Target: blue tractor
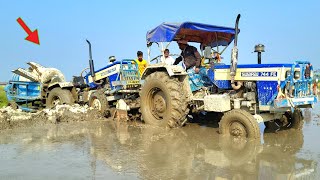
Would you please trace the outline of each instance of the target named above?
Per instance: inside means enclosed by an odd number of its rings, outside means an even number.
[[[98,70],[95,70],[93,61],[92,56],[91,43],[87,40],[89,47],[89,68],[84,69],[81,73],[81,77],[74,77],[73,83],[74,83],[79,95],[77,101],[81,103],[87,103],[91,107],[97,109],[106,116],[112,115],[110,114],[110,110],[115,108],[121,105],[123,110],[131,110],[138,109],[140,105],[139,102],[139,89],[141,86],[140,79],[140,75],[138,70],[138,66],[133,59],[125,59],[118,61],[113,62],[102,68]],[[91,70],[87,73],[86,70]]]
[[[303,124],[303,117],[300,108],[308,108],[318,101],[314,88],[313,69],[311,64],[307,61],[297,61],[291,64],[261,64],[261,54],[264,50],[262,45],[255,46],[259,56],[258,64],[237,65],[238,57],[237,37],[239,32],[238,23],[241,15],[238,15],[234,28],[230,28],[191,22],[179,23],[164,23],[147,32],[147,44],[150,51],[151,44],[162,44],[163,49],[173,41],[183,40],[194,43],[200,43],[200,52],[202,56],[202,66],[198,74],[193,68],[186,70],[183,66],[175,65],[168,65],[163,62],[149,65],[142,75],[144,83],[140,93],[142,118],[146,123],[161,126],[167,126],[174,127],[183,125],[186,121],[187,114],[193,114],[211,112],[217,112],[223,115],[219,123],[219,132],[226,135],[237,136],[242,136],[250,138],[260,138],[259,123],[264,123],[268,127],[273,122],[284,128],[293,128],[300,129]],[[233,40],[234,44],[231,53],[231,65],[226,65],[221,62],[220,56]]]

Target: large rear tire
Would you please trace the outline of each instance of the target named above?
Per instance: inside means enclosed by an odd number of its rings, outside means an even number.
[[[178,79],[174,77],[170,77],[166,72],[154,72],[147,77],[143,86],[140,94],[141,100],[141,109],[142,117],[145,123],[163,127],[167,126],[172,127],[182,126],[184,121],[185,122],[188,111],[188,106],[186,94],[183,90],[183,84]]]
[[[56,105],[61,104],[73,104],[74,102],[73,96],[72,95],[70,91],[66,89],[62,89],[58,87],[56,87],[50,91],[48,96],[46,100],[46,107],[50,108],[55,106]]]
[[[98,110],[103,116],[108,117],[111,115],[108,102],[106,96],[103,92],[98,91],[91,93],[89,100],[89,107],[91,107]]]
[[[249,138],[256,139],[260,138],[260,131],[258,123],[250,113],[244,110],[238,109],[234,109],[224,114],[219,124],[219,130],[220,134],[224,135],[228,135],[236,137],[244,137]]]

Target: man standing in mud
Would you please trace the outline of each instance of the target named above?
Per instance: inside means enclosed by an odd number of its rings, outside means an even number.
[[[187,41],[185,40],[178,40],[177,42],[180,50],[182,50],[181,55],[181,56],[175,59],[174,65],[178,65],[182,60],[187,70],[195,66],[195,73],[199,73],[200,69],[201,61],[201,57],[199,53],[195,47],[188,45]]]

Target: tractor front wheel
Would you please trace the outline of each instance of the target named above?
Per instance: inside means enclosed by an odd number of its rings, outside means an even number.
[[[103,116],[108,117],[110,116],[109,104],[108,103],[106,96],[103,92],[98,91],[91,93],[89,100],[89,107],[91,107],[98,110]]]
[[[234,109],[224,114],[219,124],[219,130],[220,134],[224,135],[228,135],[236,137],[244,137],[249,138],[256,139],[260,138],[260,131],[258,123],[250,113],[244,110],[238,109]]]

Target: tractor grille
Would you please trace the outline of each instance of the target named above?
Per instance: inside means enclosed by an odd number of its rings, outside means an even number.
[[[126,89],[135,88],[141,84],[140,81],[140,76],[138,68],[138,65],[134,63],[131,62],[133,62],[132,60],[128,60],[127,62],[126,60],[126,64],[122,64],[121,67],[121,82],[124,82],[125,84]]]
[[[288,94],[292,97],[304,97],[309,96],[314,94],[312,89],[313,85],[312,70],[312,64],[311,66],[309,62],[296,62],[299,66],[299,68],[297,68],[296,64],[293,65],[290,71],[287,71],[286,76],[286,80],[287,80],[286,84],[286,88],[287,94]]]

